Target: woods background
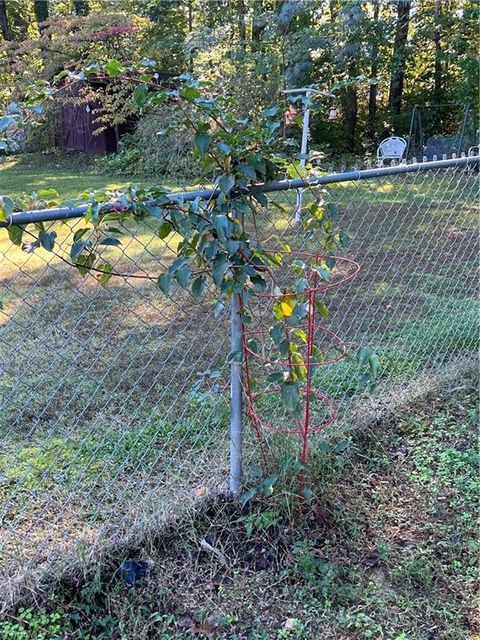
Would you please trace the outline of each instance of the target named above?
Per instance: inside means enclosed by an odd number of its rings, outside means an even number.
[[[189,72],[211,81],[215,91],[239,98],[242,115],[253,116],[271,103],[281,101],[280,89],[311,84],[338,91],[336,122],[328,121],[328,104],[321,105],[311,119],[311,147],[336,155],[372,153],[381,139],[391,134],[407,136],[413,105],[420,104],[427,135],[456,133],[460,125],[463,104],[478,102],[478,66],[477,59],[479,4],[473,0],[229,0],[0,0],[0,111],[12,101],[23,100],[27,85],[39,79],[49,78],[63,68],[73,68],[92,59],[128,61],[154,59],[167,74]],[[160,163],[158,130],[169,123],[168,107],[135,114],[121,86],[88,87],[82,99],[102,101],[98,117],[103,124],[122,123],[129,134],[123,140],[117,169],[130,170],[141,165],[145,174]],[[177,136],[170,170],[184,172],[189,170],[185,152],[189,142]],[[54,125],[36,133],[28,143],[36,150],[53,145]]]

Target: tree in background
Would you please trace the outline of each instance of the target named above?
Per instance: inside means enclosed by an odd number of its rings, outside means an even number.
[[[10,40],[10,33],[9,24],[6,5],[6,0],[0,0],[0,32],[4,40]]]
[[[407,46],[410,20],[411,0],[398,0],[397,16],[394,42],[392,56],[392,69],[389,94],[388,105],[395,113],[399,114],[401,110],[407,55]]]
[[[80,16],[84,16],[88,15],[89,11],[89,7],[88,0],[74,0],[73,4],[74,6],[74,11],[76,15]]]
[[[34,11],[36,20],[39,25],[44,21],[48,20],[49,16],[49,9],[48,0],[34,0]]]
[[[412,105],[478,102],[478,74],[475,45],[478,38],[479,3],[475,0],[116,0],[0,0],[0,32],[11,44],[0,44],[0,106],[13,97],[21,96],[25,85],[35,77],[48,77],[64,66],[71,69],[96,57],[104,60],[108,56],[118,60],[150,58],[164,71],[178,73],[187,71],[212,82],[217,92],[238,98],[240,113],[254,116],[276,99],[283,88],[312,84],[325,87],[337,86],[339,117],[336,123],[328,123],[325,107],[312,115],[312,143],[336,153],[373,151],[379,139],[388,132],[406,136]],[[435,111],[434,131],[446,133],[455,129],[456,116],[450,108],[437,107]],[[129,25],[142,25],[137,34],[121,31]]]

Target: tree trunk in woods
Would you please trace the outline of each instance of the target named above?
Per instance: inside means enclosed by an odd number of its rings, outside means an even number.
[[[379,2],[378,0],[374,0],[373,5],[374,10],[373,17],[373,40],[371,52],[371,78],[375,78],[378,73],[378,59],[379,47],[378,38]],[[377,107],[377,85],[372,84],[369,88],[368,117],[368,136],[373,145],[376,143],[376,135],[375,130]]]
[[[45,21],[49,18],[49,11],[48,0],[34,0],[34,11],[37,22],[39,24]],[[39,29],[40,31],[40,26]]]
[[[437,101],[440,99],[442,88],[442,62],[441,58],[442,54],[441,43],[441,26],[442,4],[442,0],[435,0],[434,13],[434,33],[433,38],[435,46],[434,80],[434,94]]]
[[[245,48],[246,42],[246,28],[245,19],[246,9],[244,0],[238,0],[238,30],[241,47]]]
[[[356,149],[356,134],[358,115],[358,106],[357,89],[354,87],[349,87],[346,91],[345,98],[346,96],[345,113],[346,118],[345,127],[346,144],[349,152],[354,153]]]
[[[356,150],[356,136],[358,116],[358,93],[355,79],[359,73],[359,56],[361,51],[358,36],[358,29],[360,26],[363,15],[361,8],[357,5],[353,5],[345,3],[340,6],[338,14],[334,20],[338,23],[340,36],[345,42],[343,63],[346,67],[347,71],[347,79],[353,83],[346,86],[345,90],[343,103],[344,107],[344,130],[346,147],[348,152],[354,153]]]
[[[193,4],[192,0],[189,0],[188,5],[188,34],[191,34],[193,30]],[[193,53],[191,52],[189,56],[188,64],[189,72],[193,74],[194,66],[193,57]]]
[[[336,0],[330,0],[329,5],[330,19],[332,23],[336,20],[338,13],[338,8]]]
[[[253,13],[252,32],[252,50],[257,50],[260,43],[261,39],[265,26],[260,22],[260,17],[263,12],[263,5],[262,0],[255,0],[254,5]]]
[[[6,10],[6,0],[0,0],[0,32],[2,35],[4,40],[10,40],[10,32],[7,13]]]
[[[405,64],[407,56],[407,45],[411,4],[411,0],[399,0],[398,4],[397,19],[393,55],[393,61],[388,104],[390,109],[399,114],[401,109],[405,71]]]
[[[87,16],[89,13],[89,9],[88,0],[74,0],[74,10],[76,15],[81,16]]]

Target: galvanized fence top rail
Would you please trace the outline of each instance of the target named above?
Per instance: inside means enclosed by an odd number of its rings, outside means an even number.
[[[358,169],[325,175],[285,180],[254,185],[248,189],[248,193],[269,193],[285,191],[351,181],[370,179],[421,171],[472,165],[478,164],[480,156],[461,156],[463,157],[421,162],[414,161],[407,163],[395,164],[364,169]],[[70,207],[62,207],[16,212],[8,216],[6,222],[0,222],[0,228],[15,225],[20,226],[31,223],[73,219],[81,217],[87,212],[89,204]],[[180,202],[185,202],[197,200],[210,200],[219,196],[220,191],[213,189],[196,190],[179,192],[173,192],[169,194]],[[101,210],[105,213],[109,211],[108,202]]]
[[[14,212],[0,227],[61,220],[56,240],[59,253],[21,251],[0,231],[0,372],[0,602],[5,606],[27,588],[41,590],[44,579],[70,566],[93,561],[105,550],[140,540],[196,506],[208,495],[242,487],[241,468],[259,460],[259,444],[250,429],[242,430],[242,362],[225,366],[226,355],[240,346],[241,330],[236,311],[213,318],[208,302],[197,303],[186,293],[164,298],[152,284],[152,275],[171,263],[177,247],[155,235],[157,220],[126,228],[118,262],[126,275],[103,287],[89,274],[84,279],[60,259],[69,250],[68,238],[89,206]],[[328,200],[336,205],[339,221],[352,240],[345,254],[362,264],[358,277],[324,296],[330,310],[328,325],[345,340],[352,355],[364,346],[377,351],[382,367],[378,388],[370,397],[358,379],[365,373],[362,362],[343,362],[319,370],[313,382],[339,405],[338,423],[313,438],[312,452],[318,443],[343,438],[359,416],[359,407],[374,405],[382,411],[413,392],[419,384],[469,363],[478,345],[477,280],[478,156],[343,172],[253,186],[252,191],[269,192],[277,205],[262,211],[261,235],[281,237],[297,252],[318,250],[293,221],[297,189],[328,189]],[[277,460],[298,446],[291,436],[274,432],[262,434],[268,455]],[[278,401],[260,397],[258,411],[276,425],[286,420]],[[213,189],[173,194],[181,201],[216,197]],[[312,407],[312,420],[323,421],[322,407]],[[253,329],[266,320],[260,304]]]

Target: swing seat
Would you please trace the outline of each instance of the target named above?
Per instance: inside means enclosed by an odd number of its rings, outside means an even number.
[[[460,143],[459,137],[455,135],[435,135],[430,137],[427,141],[424,152],[424,154],[430,161],[435,155],[439,160],[445,155],[450,158],[454,153],[458,155],[465,149],[465,147],[461,148],[459,143]]]

